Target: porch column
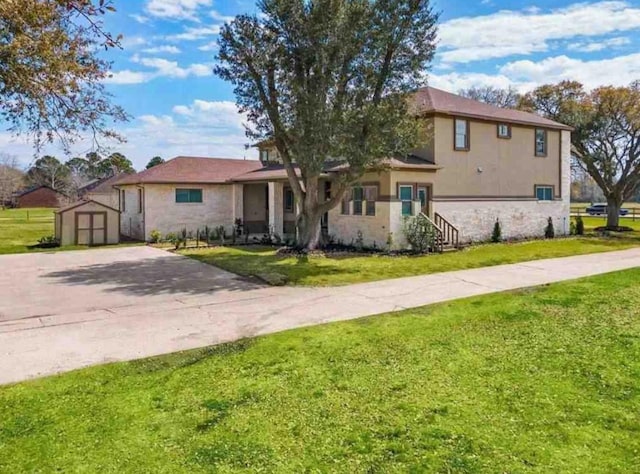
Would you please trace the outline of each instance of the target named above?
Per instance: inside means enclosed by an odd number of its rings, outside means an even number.
[[[244,216],[244,199],[243,192],[244,184],[232,184],[232,220],[233,218],[232,226],[235,226],[236,219],[240,219],[243,220]]]
[[[283,217],[284,219],[283,211],[283,184],[279,182],[269,182],[268,185],[269,213],[268,219],[270,230],[281,237],[283,236]]]

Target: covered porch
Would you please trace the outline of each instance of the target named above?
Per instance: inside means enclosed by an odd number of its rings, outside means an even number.
[[[292,191],[286,181],[277,181],[245,183],[234,185],[241,188],[241,200],[236,201],[236,207],[242,207],[236,210],[236,216],[242,219],[243,233],[253,235],[273,234],[283,238],[295,236],[295,199]]]

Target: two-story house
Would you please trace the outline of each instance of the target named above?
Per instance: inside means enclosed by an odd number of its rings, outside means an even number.
[[[403,246],[403,217],[424,213],[443,228],[456,228],[461,242],[489,240],[496,218],[500,221],[504,238],[542,237],[548,218],[552,217],[557,234],[565,234],[569,228],[570,127],[529,113],[499,108],[429,87],[416,91],[412,101],[412,112],[424,119],[429,126],[428,145],[407,157],[387,159],[383,171],[369,172],[348,192],[340,205],[330,211],[323,220],[323,231],[337,240],[350,244],[361,236],[365,245],[385,246],[390,239],[398,248]],[[120,191],[121,228],[132,237],[148,240],[153,229],[163,233],[223,225],[231,231],[235,219],[241,219],[246,232],[256,234],[271,231],[281,236],[295,234],[296,203],[276,148],[267,141],[259,144],[260,161],[250,161],[179,157],[140,173],[129,176],[115,184]],[[340,163],[328,163],[325,171],[326,185],[322,190],[323,195],[330,193],[330,175]]]

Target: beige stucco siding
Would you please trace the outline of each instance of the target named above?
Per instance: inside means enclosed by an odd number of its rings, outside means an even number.
[[[144,218],[139,206],[139,196],[138,189],[142,189],[135,185],[127,185],[121,187],[119,199],[119,208],[121,212],[120,218],[121,220],[121,230],[122,234],[133,239],[144,240]]]
[[[534,197],[534,185],[550,185],[555,187],[556,194],[559,198],[560,166],[560,131],[547,129],[547,157],[535,157],[534,139],[535,128],[513,125],[511,139],[501,139],[497,137],[497,123],[470,120],[470,151],[454,151],[453,118],[443,117],[435,117],[435,162],[444,168],[439,170],[434,181],[434,193],[436,197],[457,196],[488,197],[492,196],[509,197]]]
[[[210,227],[224,226],[229,236],[233,230],[234,220],[234,185],[218,184],[194,184],[184,185],[162,184],[144,184],[144,239],[149,241],[151,230],[158,230],[163,236],[171,232],[176,233],[185,228],[191,233],[206,226]],[[185,189],[202,189],[203,203],[176,203],[175,196],[176,188]]]
[[[117,209],[119,208],[119,199],[118,192],[115,188],[112,192],[106,193],[87,193],[85,199],[96,201],[107,206]]]

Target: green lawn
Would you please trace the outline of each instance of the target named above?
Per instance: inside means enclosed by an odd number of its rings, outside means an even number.
[[[103,247],[92,247],[80,245],[41,249],[31,247],[37,244],[39,239],[45,236],[54,235],[54,210],[49,208],[30,208],[28,209],[12,209],[0,210],[0,255],[31,252],[44,252],[74,250],[82,250],[92,248],[105,248]],[[128,243],[108,246],[110,247],[140,245],[139,243]]]
[[[640,457],[640,286],[640,269],[533,289],[473,298],[419,309],[291,331],[227,345],[127,363],[112,364],[7,387],[0,388],[0,472],[150,472],[157,473],[256,472],[343,472],[347,473],[420,472],[496,473],[501,472],[636,472]]]
[[[28,248],[28,246],[37,244],[40,238],[54,234],[54,210],[45,208],[33,208],[31,209],[14,209],[0,210],[0,254],[29,252],[34,250]]]
[[[338,285],[488,266],[540,259],[625,249],[640,245],[640,233],[635,232],[604,238],[592,236],[551,240],[539,240],[526,242],[476,245],[458,252],[421,256],[392,256],[378,255],[332,257],[314,256],[303,258],[276,256],[274,248],[257,246],[239,247],[222,247],[182,250],[182,254],[241,275],[257,277],[271,283],[287,283],[292,285],[315,286]],[[585,227],[592,223],[585,220]]]

